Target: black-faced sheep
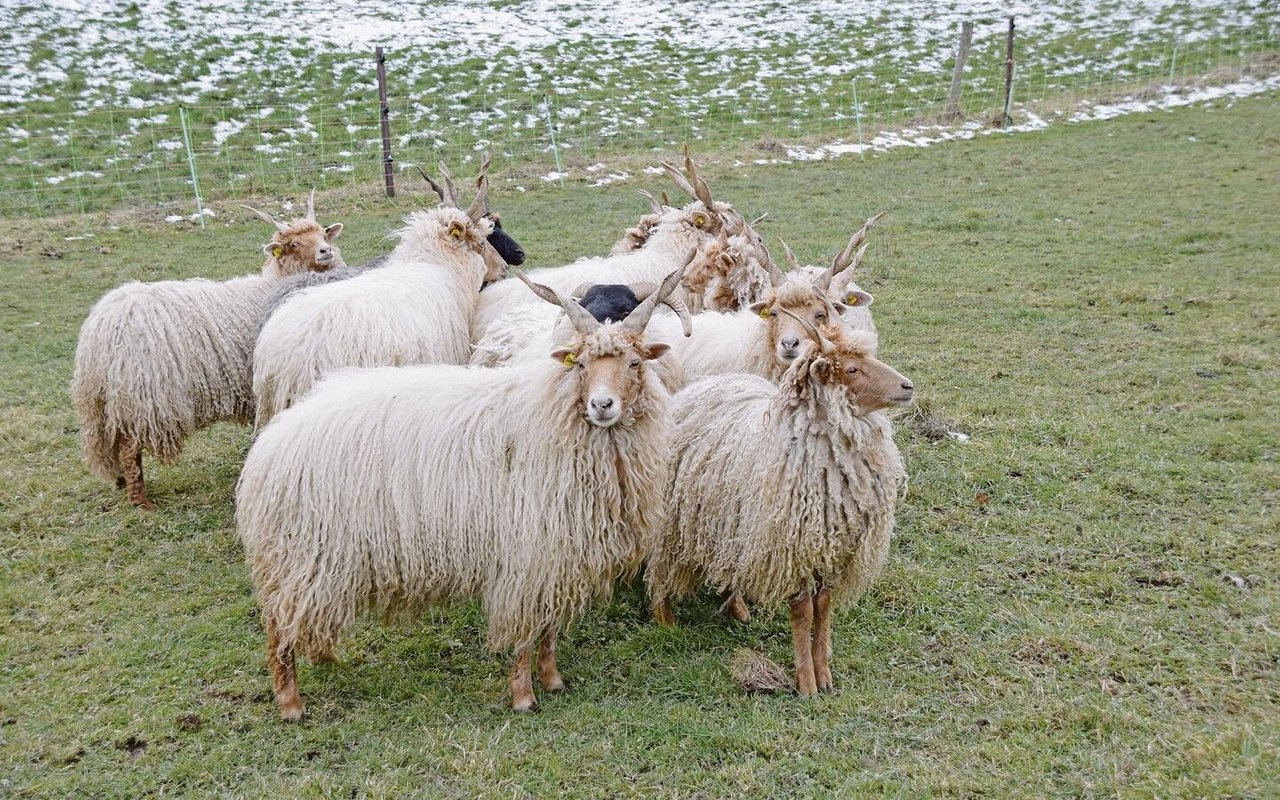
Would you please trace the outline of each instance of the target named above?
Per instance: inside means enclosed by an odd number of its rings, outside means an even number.
[[[672,292],[681,277],[678,269],[624,321],[601,325],[578,304],[543,286],[530,285],[539,295],[563,308],[578,334],[539,363],[499,370],[428,366],[343,371],[323,380],[313,393],[265,427],[248,455],[237,489],[237,524],[264,617],[276,700],[283,720],[299,720],[305,712],[295,679],[295,650],[315,659],[331,658],[341,634],[362,612],[416,615],[432,604],[479,597],[488,619],[489,646],[517,652],[509,684],[515,711],[535,706],[530,670],[533,646],[540,641],[537,669],[545,691],[564,689],[555,660],[556,633],[611,590],[614,578],[638,567],[660,526],[669,450],[668,396],[647,366],[668,347],[647,341],[643,330],[656,304]]]
[[[142,453],[149,452],[162,463],[171,463],[179,457],[186,438],[198,429],[218,421],[247,422],[253,415],[251,356],[259,313],[273,287],[283,278],[305,272],[342,268],[341,254],[333,243],[342,231],[341,222],[322,228],[314,217],[314,192],[305,217],[285,224],[255,210],[276,231],[264,248],[267,259],[260,273],[219,282],[200,279],[146,283],[131,282],[107,293],[94,305],[82,327],[76,349],[71,394],[79,422],[82,452],[92,472],[124,488],[132,504],[153,509],[143,478]]]
[[[886,561],[898,491],[905,475],[889,422],[879,410],[910,402],[914,389],[908,379],[874,357],[875,336],[831,322],[820,331],[804,320],[810,341],[777,385],[757,376],[735,375],[708,378],[690,385],[673,399],[674,441],[665,533],[647,563],[646,578],[657,619],[662,624],[674,623],[670,600],[706,584],[729,596],[735,591],[756,602],[786,602],[790,604],[797,686],[802,695],[831,689],[831,603],[854,599],[872,583]]]

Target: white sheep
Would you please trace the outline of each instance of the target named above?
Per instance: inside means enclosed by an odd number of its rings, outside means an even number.
[[[305,289],[287,300],[264,324],[253,352],[253,392],[257,405],[255,424],[259,430],[283,409],[300,399],[325,372],[340,368],[436,363],[463,364],[470,357],[470,326],[483,283],[506,275],[506,264],[487,239],[493,224],[483,216],[488,180],[482,172],[477,195],[466,212],[459,208],[457,192],[446,172],[448,202],[437,209],[409,213],[387,264],[342,282]]]
[[[686,159],[686,167],[690,172],[690,180],[680,179],[699,199],[683,209],[665,209],[643,249],[625,254],[598,258],[585,258],[564,266],[532,270],[526,273],[529,277],[562,293],[568,293],[583,283],[606,283],[629,284],[646,281],[656,282],[677,266],[684,262],[689,249],[714,241],[726,224],[726,215],[732,211],[726,204],[714,202],[705,180],[698,176],[693,161]],[[504,282],[488,287],[482,295],[473,326],[472,341],[480,344],[494,322],[517,307],[537,304],[517,283]],[[669,164],[663,165],[674,176],[680,173]]]
[[[798,268],[789,247],[784,246],[793,269],[785,274],[772,262],[768,262],[770,284],[761,299],[744,310],[728,313],[704,313],[696,315],[694,335],[689,339],[676,338],[672,319],[664,317],[655,318],[650,329],[670,338],[675,356],[688,380],[715,375],[738,373],[754,374],[776,381],[791,364],[805,341],[805,331],[796,316],[820,325],[840,315],[847,325],[852,312],[870,305],[874,298],[855,286],[850,287],[845,279],[861,261],[869,245],[866,241],[868,231],[883,215],[879,214],[868,219],[826,269]]]
[[[247,422],[252,418],[251,355],[260,311],[273,286],[287,276],[342,267],[341,255],[333,243],[343,230],[341,222],[322,228],[314,217],[314,191],[308,202],[307,217],[285,224],[260,211],[253,211],[277,229],[263,250],[268,257],[260,273],[218,282],[201,279],[127,283],[107,293],[94,306],[82,326],[76,348],[71,394],[79,422],[82,452],[91,471],[125,489],[130,502],[144,508],[155,508],[145,488],[142,463],[144,450],[166,464],[177,460],[187,437],[200,428],[219,421]]]
[[[488,622],[487,639],[493,650],[514,648],[517,653],[510,680],[513,708],[521,712],[535,706],[530,671],[532,645],[541,640],[537,668],[545,691],[564,689],[554,658],[557,630],[582,614],[591,601],[609,594],[614,578],[638,567],[660,526],[669,450],[668,396],[646,365],[668,348],[645,340],[644,327],[656,304],[676,287],[679,269],[623,322],[601,325],[572,300],[530,283],[540,296],[563,307],[578,332],[574,341],[535,364],[495,371],[438,365],[342,371],[322,381],[313,393],[265,427],[248,455],[237,489],[237,523],[265,622],[276,701],[286,722],[300,719],[305,711],[295,682],[295,649],[314,659],[331,659],[340,635],[360,613],[417,615],[428,605],[458,599],[481,598]]]
[[[854,599],[872,583],[886,561],[897,495],[905,475],[889,422],[879,409],[910,402],[914,387],[902,375],[874,357],[875,336],[830,322],[821,332],[803,320],[813,344],[806,347],[777,385],[755,375],[718,376],[694,383],[676,396],[673,406],[675,429],[665,532],[646,565],[646,581],[659,623],[674,624],[670,600],[706,584],[728,595],[737,592],[754,601],[790,603],[797,686],[803,695],[832,688],[830,604]]]

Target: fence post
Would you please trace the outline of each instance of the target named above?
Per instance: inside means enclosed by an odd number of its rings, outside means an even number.
[[[860,160],[865,161],[865,147],[863,139],[863,134],[861,116],[861,107],[858,99],[856,87],[856,78],[851,80],[855,116],[859,146],[859,150]]]
[[[559,181],[561,188],[565,186],[564,174],[561,163],[561,160],[556,140],[552,114],[551,111],[551,100],[549,94],[544,94],[544,100],[546,112],[546,118],[555,160],[556,170],[559,175]]]
[[[385,70],[385,61],[383,47],[376,47],[377,79],[380,107],[380,116],[385,192],[387,197],[395,197],[393,162],[391,147],[389,117],[389,108],[387,96]]]
[[[1011,124],[1011,98],[1014,63],[1013,51],[1014,43],[1015,17],[1010,15],[1008,29],[1005,68],[1005,94],[1003,107],[1001,127],[1006,127]]]
[[[191,142],[190,131],[184,106],[179,105],[180,119],[189,166],[196,207],[201,229],[205,229],[205,218],[203,212],[201,195]]]
[[[969,21],[964,21],[961,28],[961,32],[952,79],[946,104],[943,113],[944,119],[954,119],[962,115],[959,109],[959,104],[962,88],[962,77],[971,45],[973,29],[973,23]]]

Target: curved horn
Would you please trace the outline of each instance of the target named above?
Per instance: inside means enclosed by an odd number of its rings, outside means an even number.
[[[272,216],[267,213],[246,205],[238,204],[242,207],[252,212],[265,222],[275,227],[277,231],[283,231],[287,229],[287,225],[276,220]]]
[[[697,192],[694,187],[676,167],[664,161],[660,164],[680,189],[687,193],[693,199],[699,199]]]
[[[813,341],[818,344],[821,352],[828,353],[833,349],[834,345],[822,335],[820,331],[809,321],[799,316],[784,308],[778,307],[780,312],[789,316],[798,321]]]
[[[621,324],[624,329],[638,334],[643,332],[651,317],[654,309],[658,303],[665,302],[680,283],[688,266],[697,255],[697,247],[690,248],[681,265],[665,277],[658,289],[647,297],[642,303],[633,310]]]
[[[652,213],[660,215],[664,210],[662,205],[652,194],[645,190],[641,189],[639,193],[646,198],[649,202]]]
[[[466,212],[471,219],[478,221],[488,210],[488,204],[489,184],[487,174],[482,173],[478,180],[478,190],[476,195]]]
[[[489,211],[488,202],[489,182],[487,174],[492,158],[492,153],[486,153],[481,169],[476,181],[477,193],[466,213],[474,220],[477,220]]]
[[[517,278],[527,285],[536,295],[550,303],[561,307],[577,331],[582,334],[589,334],[598,329],[601,325],[593,316],[574,300],[564,298],[552,289],[544,285],[533,282],[522,272],[515,272]]]
[[[447,199],[445,193],[437,183],[419,166],[416,166],[419,172],[438,196],[442,203],[447,203]]]
[[[315,189],[313,186],[308,199],[306,219],[313,221],[316,221],[314,203],[315,193]]]
[[[680,319],[684,336],[688,337],[692,335],[692,315],[686,303],[680,295],[673,293],[662,302],[672,310]],[[657,285],[649,280],[631,284],[632,289],[638,300],[645,300],[658,289]]]
[[[793,251],[785,241],[780,238],[778,239],[784,249],[784,253],[789,270],[798,270],[800,267],[798,260]]]
[[[869,243],[863,244],[868,230],[888,212],[880,212],[866,220],[860,229],[852,235],[847,245],[835,257],[830,267],[821,274],[815,282],[815,286],[821,291],[826,292],[830,289],[832,278],[843,271],[851,265],[855,266],[860,263]]]
[[[443,161],[438,162],[438,168],[445,182],[445,186],[447,194],[445,202],[455,208],[459,208],[458,201],[458,194],[447,167]]]
[[[754,228],[755,226],[764,222],[768,216],[768,212],[765,212],[748,223],[750,227]]]
[[[709,212],[714,212],[714,206],[710,190],[705,181],[697,174],[696,167],[690,156],[689,149],[686,142],[684,149],[685,165],[689,180],[695,188],[694,197],[701,201]]]

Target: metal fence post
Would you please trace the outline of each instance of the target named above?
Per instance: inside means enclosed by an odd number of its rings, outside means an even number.
[[[1002,127],[1006,127],[1012,123],[1011,112],[1011,98],[1014,63],[1013,51],[1014,43],[1015,17],[1010,15],[1008,27],[1005,69],[1005,93],[1002,116]]]

